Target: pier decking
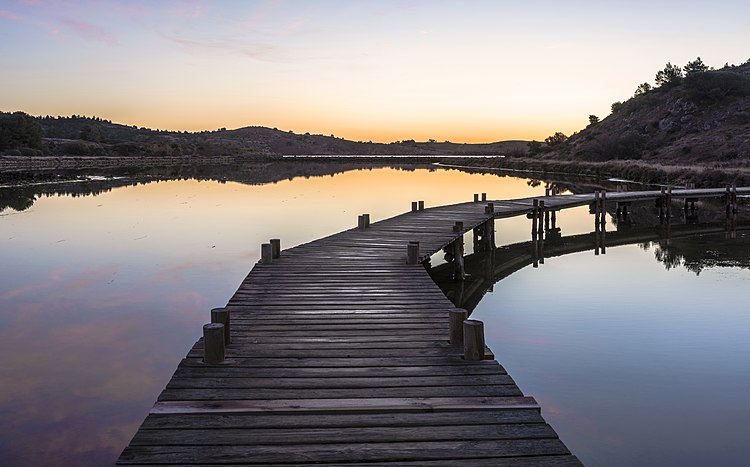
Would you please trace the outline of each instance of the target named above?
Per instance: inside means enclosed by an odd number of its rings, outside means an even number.
[[[495,218],[528,214],[533,208],[533,198],[507,201],[471,202],[411,212],[285,250],[270,264],[256,264],[227,305],[231,313],[231,342],[226,348],[226,362],[214,366],[203,363],[202,340],[189,351],[117,464],[274,464],[469,465],[580,465],[543,418],[536,401],[523,393],[489,351],[481,362],[463,360],[463,349],[449,344],[448,314],[455,309],[420,264],[406,264],[408,241],[419,241],[421,260],[462,238],[462,234]],[[559,209],[592,203],[594,194],[541,197],[547,209]],[[612,201],[659,199],[661,192],[608,193]],[[675,197],[723,196],[724,189],[670,193]]]

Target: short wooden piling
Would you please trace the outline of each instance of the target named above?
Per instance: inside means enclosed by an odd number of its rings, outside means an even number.
[[[411,204],[411,211],[414,212],[418,211],[418,203],[417,201],[413,201]]]
[[[666,217],[668,221],[671,219],[671,215],[672,193],[672,187],[668,185],[667,189],[666,198]]]
[[[407,265],[415,265],[419,263],[420,246],[418,241],[410,241],[407,246]]]
[[[486,204],[485,209],[485,214],[490,214],[494,213],[494,203],[492,202],[490,202]]]
[[[421,211],[425,209],[425,202],[421,200],[419,201],[418,202],[418,210]]]
[[[481,193],[481,201],[484,202],[487,200],[487,194],[485,193]]]
[[[275,259],[279,258],[281,249],[280,244],[280,239],[270,239],[270,243],[272,246],[272,258]]]
[[[261,261],[260,259],[261,264],[271,264],[273,261],[273,247],[271,243],[265,243],[261,245]]]
[[[538,203],[538,208],[537,212],[538,218],[538,232],[541,239],[543,237],[544,229],[544,225],[543,220],[545,209],[545,201],[543,200],[539,200]]]
[[[211,323],[216,323],[224,325],[224,342],[225,346],[231,344],[230,325],[230,313],[228,308],[215,308],[211,310]]]
[[[479,194],[475,193],[474,195],[473,193],[473,202],[479,202]]]
[[[536,238],[538,228],[537,227],[538,219],[539,199],[533,199],[532,202],[533,208],[531,213],[532,225],[531,233],[533,238]]]
[[[462,221],[456,221],[453,227],[453,231],[454,233],[458,233],[463,232],[464,228],[464,225]]]
[[[219,364],[224,362],[225,356],[224,325],[219,323],[210,323],[203,326],[204,350],[204,363],[209,364]]]
[[[365,219],[364,215],[359,215],[358,218],[358,229],[362,230],[366,229]]]
[[[464,341],[463,326],[464,321],[468,319],[468,313],[466,309],[457,308],[449,311],[449,344],[456,346],[463,346]]]
[[[484,326],[482,321],[476,320],[465,320],[463,323],[464,359],[470,361],[480,361],[484,359],[485,349]]]

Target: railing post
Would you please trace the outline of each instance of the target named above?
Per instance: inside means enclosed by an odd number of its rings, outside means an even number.
[[[279,258],[281,249],[280,244],[280,239],[270,239],[270,243],[272,246],[272,258],[275,259]]]
[[[457,308],[449,311],[449,341],[451,345],[459,346],[463,346],[464,341],[463,338],[463,323],[468,317],[468,312],[464,309]]]
[[[479,361],[484,360],[485,350],[485,343],[483,322],[478,320],[465,320],[463,323],[464,359],[470,361]]]
[[[261,261],[260,259],[261,264],[271,264],[273,261],[273,248],[271,243],[265,243],[261,245]]]
[[[224,325],[224,342],[225,346],[231,344],[230,325],[230,313],[228,308],[215,308],[211,310],[211,323],[216,323]]]
[[[419,262],[420,246],[418,241],[409,241],[407,248],[407,265],[417,265]]]
[[[211,323],[203,325],[204,351],[204,362],[207,364],[219,364],[224,362],[225,356],[224,328],[223,324],[217,323]]]

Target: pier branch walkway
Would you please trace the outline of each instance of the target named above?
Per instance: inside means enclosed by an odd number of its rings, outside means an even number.
[[[723,197],[735,213],[737,193],[750,193],[750,189],[653,191],[551,196],[513,200],[485,200],[476,195],[473,202],[424,209],[423,203],[413,203],[411,212],[370,224],[368,215],[359,216],[359,227],[279,252],[277,243],[264,246],[262,261],[255,265],[225,308],[229,313],[229,343],[222,347],[223,362],[204,363],[204,339],[199,340],[183,360],[117,464],[126,465],[275,464],[376,465],[581,465],[544,420],[535,399],[525,396],[483,343],[483,335],[461,334],[473,320],[451,319],[461,314],[443,294],[420,263],[442,249],[453,256],[457,274],[462,274],[463,234],[471,230],[486,248],[494,248],[494,218],[528,215],[536,225],[545,211],[593,204],[603,213],[607,201],[621,203],[660,199],[663,206],[673,198]]]

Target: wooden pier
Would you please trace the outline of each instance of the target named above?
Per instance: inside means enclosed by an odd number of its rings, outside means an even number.
[[[469,348],[471,343],[482,346],[481,323],[463,320],[420,263],[442,249],[453,257],[457,274],[463,274],[463,233],[471,231],[488,248],[493,248],[494,218],[527,215],[541,223],[543,212],[593,203],[595,194],[487,201],[476,194],[474,202],[425,209],[422,201],[413,203],[411,212],[373,224],[367,215],[360,216],[356,228],[280,252],[278,240],[263,247],[263,256],[228,302],[230,341],[222,351],[205,356],[214,364],[204,363],[204,344],[223,339],[223,332],[208,334],[190,350],[118,462],[123,465],[269,464],[474,465],[580,465],[544,419],[534,398],[525,396],[488,349]],[[672,198],[728,197],[728,211],[735,193],[750,193],[750,189],[669,191]],[[611,201],[662,200],[667,194],[658,191],[606,194]],[[465,345],[451,344],[450,322],[464,324]],[[226,313],[217,309],[215,321],[227,320]]]

